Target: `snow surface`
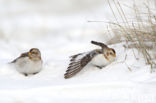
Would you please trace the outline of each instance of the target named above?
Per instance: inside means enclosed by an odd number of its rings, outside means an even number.
[[[5,3],[7,10],[2,10],[5,15],[1,20],[1,24],[0,57],[0,103],[156,103],[156,72],[150,73],[150,66],[145,64],[142,55],[134,49],[126,49],[122,46],[126,43],[121,43],[110,45],[108,46],[115,49],[117,53],[116,61],[101,70],[95,67],[86,67],[79,73],[71,79],[64,79],[64,74],[68,66],[69,62],[69,56],[75,54],[92,50],[98,47],[90,43],[91,40],[96,40],[106,42],[108,36],[106,36],[104,32],[106,25],[105,23],[88,23],[87,20],[99,19],[106,20],[111,17],[108,11],[108,6],[103,9],[103,5],[93,10],[95,12],[86,12],[75,14],[70,14],[66,16],[60,16],[56,15],[54,16],[49,14],[41,16],[35,9],[32,10],[33,6],[31,4],[30,8],[27,8],[27,3],[25,4],[26,1],[22,4],[22,2],[18,0],[14,0],[13,4],[17,5],[17,9],[11,3],[7,4],[4,0],[1,5]],[[17,72],[14,67],[13,67],[7,63],[11,61],[17,57],[23,52],[29,51],[28,50],[33,47],[35,47],[40,49],[43,61],[43,70],[39,74],[32,76],[25,77],[25,76]],[[102,14],[103,10],[106,11],[107,16]],[[14,13],[7,17],[5,17],[7,13]],[[136,60],[134,56],[134,51],[138,59],[140,60]],[[27,13],[23,13],[24,10]],[[24,5],[26,6],[19,6],[20,5]]]

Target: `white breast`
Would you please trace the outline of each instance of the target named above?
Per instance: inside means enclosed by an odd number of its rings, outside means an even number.
[[[96,56],[91,60],[90,64],[91,62],[92,65],[101,66],[105,66],[110,63],[109,62],[107,59],[106,60],[103,54],[100,54]]]
[[[15,64],[17,71],[19,71],[21,73],[31,74],[36,73],[41,71],[42,67],[42,61],[41,60],[39,61],[33,61],[28,58],[29,57],[23,57],[25,58],[21,58],[17,60]]]

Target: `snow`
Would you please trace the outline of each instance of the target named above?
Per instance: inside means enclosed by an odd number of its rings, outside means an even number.
[[[79,43],[79,46],[72,46],[78,43],[78,41],[74,42],[72,40],[72,43],[68,42],[66,46],[67,50],[63,49],[66,47],[56,49],[56,46],[60,44],[47,45],[41,44],[43,45],[39,45],[39,49],[41,50],[42,56],[44,62],[43,69],[39,74],[32,76],[26,77],[16,71],[11,65],[6,63],[10,61],[14,58],[19,54],[16,49],[17,45],[15,41],[15,47],[11,47],[15,51],[11,51],[6,49],[10,44],[8,46],[4,47],[1,46],[1,54],[3,54],[1,61],[0,76],[1,85],[0,88],[0,94],[1,98],[0,101],[3,103],[28,103],[26,102],[32,103],[36,102],[39,103],[46,102],[44,103],[59,102],[66,102],[70,103],[75,102],[94,103],[98,102],[119,103],[153,103],[156,101],[155,98],[156,94],[155,93],[155,73],[150,74],[150,66],[144,64],[143,58],[138,61],[134,58],[132,50],[125,50],[122,43],[109,46],[112,47],[117,51],[117,57],[116,61],[104,68],[100,69],[93,67],[86,67],[79,73],[71,79],[64,79],[63,76],[65,72],[69,62],[69,58],[67,57],[75,53],[79,53],[76,51],[80,51],[86,48],[93,49],[97,47],[91,44],[87,43]],[[129,72],[129,70],[123,61],[124,61],[126,53],[128,54],[127,58],[125,62],[133,70]],[[38,44],[40,41],[28,45],[28,49],[29,48]],[[48,44],[49,40],[43,40]],[[19,52],[23,52],[23,50],[19,50]],[[20,43],[23,45],[26,43]]]
[[[75,76],[70,79],[64,79],[64,74],[68,66],[69,62],[69,56],[79,53],[86,52],[100,47],[95,46],[90,43],[91,40],[96,40],[106,42],[109,36],[104,34],[106,25],[105,23],[88,23],[87,20],[94,19],[98,18],[99,19],[107,20],[109,18],[113,20],[108,11],[108,7],[102,10],[103,6],[98,7],[99,3],[94,6],[99,9],[93,9],[94,12],[91,13],[87,10],[82,13],[77,13],[72,14],[73,12],[66,15],[55,14],[56,12],[51,15],[48,13],[44,15],[33,9],[32,3],[30,7],[26,7],[30,3],[25,1],[14,0],[15,4],[20,6],[15,7],[10,3],[8,4],[4,1],[0,3],[7,5],[12,5],[10,8],[6,6],[7,10],[2,10],[0,12],[4,11],[4,17],[0,20],[2,24],[0,27],[1,32],[0,49],[0,83],[1,81],[0,90],[0,103],[69,103],[136,103],[156,103],[156,90],[155,85],[156,79],[156,72],[150,73],[150,66],[145,64],[143,56],[134,49],[126,49],[122,46],[126,43],[121,43],[110,45],[108,46],[115,49],[117,54],[117,58],[114,62],[102,69],[99,69],[95,67],[86,66],[84,69]],[[26,77],[18,72],[16,70],[13,66],[8,63],[17,57],[22,53],[27,51],[34,47],[35,47],[40,49],[43,61],[43,70],[38,74],[31,76]],[[103,10],[108,12],[108,18],[106,15],[102,14]],[[140,60],[135,59],[133,51],[139,59]],[[6,16],[9,12],[15,15]],[[66,12],[70,9],[69,8],[65,8]],[[43,7],[45,9],[39,8],[42,10],[47,9]],[[97,0],[101,3],[103,1]],[[28,11],[32,9],[32,12]],[[24,10],[27,13],[23,13]],[[67,3],[66,5],[71,5]],[[101,15],[96,15],[101,13]],[[127,68],[129,67],[131,71]],[[94,15],[95,17],[91,16]]]

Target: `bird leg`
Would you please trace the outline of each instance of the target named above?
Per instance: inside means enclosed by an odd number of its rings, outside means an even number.
[[[99,68],[100,69],[104,68],[103,67],[95,65],[95,67]]]
[[[34,75],[38,73],[38,72],[34,73],[32,74]]]
[[[28,74],[24,73],[25,76],[28,76]]]

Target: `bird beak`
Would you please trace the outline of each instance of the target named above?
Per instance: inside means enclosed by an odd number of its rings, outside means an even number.
[[[115,54],[112,56],[116,57],[116,54]]]

